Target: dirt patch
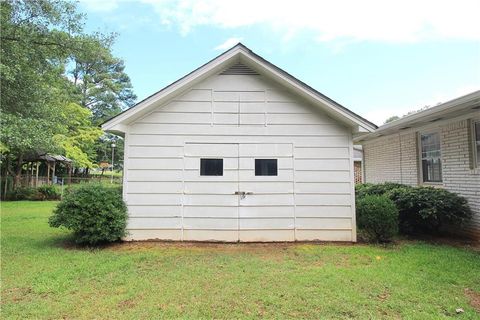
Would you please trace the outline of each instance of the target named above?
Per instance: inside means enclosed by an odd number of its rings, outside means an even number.
[[[389,299],[390,295],[390,293],[388,289],[385,289],[382,293],[378,294],[377,297],[379,301],[384,302]]]
[[[466,296],[469,300],[470,305],[475,309],[477,313],[480,313],[480,293],[468,288],[464,290],[464,292]]]
[[[281,248],[285,249],[307,245],[334,246],[357,246],[361,244],[349,242],[268,242],[259,242],[239,243],[217,242],[175,241],[150,240],[146,241],[132,241],[116,243],[106,247],[106,248],[114,250],[127,250],[143,248],[170,248],[209,249],[209,248],[217,250],[236,251],[265,250],[269,250],[273,248]]]
[[[135,303],[134,299],[126,299],[128,300],[124,300],[118,303],[117,306],[121,309],[128,309],[132,308],[136,306],[136,301]]]
[[[475,251],[480,253],[480,241],[452,236],[432,236],[424,235],[422,236],[417,236],[410,238],[405,238],[399,241],[399,243],[413,243],[419,241],[423,241],[431,244],[438,245],[446,245],[458,248],[466,249]]]
[[[307,243],[299,242],[283,242],[261,243],[233,243],[199,242],[180,242],[158,241],[129,241],[131,242],[116,243],[106,247],[104,249],[119,251],[134,251],[156,249],[183,249],[205,251],[211,250],[216,252],[255,253],[271,253],[273,250],[277,252],[287,251],[288,249],[302,246],[306,244],[313,245],[331,245],[340,246],[338,245],[352,246],[357,244],[351,243],[309,242]]]
[[[5,290],[2,294],[2,304],[6,301],[18,302],[22,301],[27,300],[29,296],[32,292],[32,288],[28,287],[22,287],[20,288],[9,288]]]

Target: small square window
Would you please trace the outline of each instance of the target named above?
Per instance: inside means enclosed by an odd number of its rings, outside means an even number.
[[[223,176],[223,159],[201,159],[200,166],[200,175],[203,176]]]
[[[277,159],[255,159],[255,176],[277,176],[278,172]]]

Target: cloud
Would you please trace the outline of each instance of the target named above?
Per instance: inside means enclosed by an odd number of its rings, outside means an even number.
[[[225,50],[229,49],[235,45],[243,40],[243,38],[234,37],[230,37],[232,38],[229,38],[221,44],[220,44],[213,49],[215,50]]]
[[[392,1],[378,0],[343,0],[329,1],[307,0],[286,1],[272,0],[234,0],[81,0],[81,2],[88,10],[105,12],[114,10],[123,4],[130,3],[148,5],[159,17],[158,24],[176,27],[182,35],[186,35],[197,27],[206,26],[224,29],[231,29],[254,26],[268,27],[285,39],[291,38],[303,31],[313,35],[314,39],[321,42],[339,41],[343,43],[366,41],[397,43],[415,42],[432,39],[436,40],[451,39],[480,41],[480,23],[478,17],[480,10],[480,0],[458,0],[454,1],[442,0],[396,0]]]
[[[342,41],[370,41],[400,43],[421,41],[427,39],[447,39],[480,40],[480,26],[478,16],[480,5],[479,0],[458,0],[454,1],[442,0],[398,0],[394,1],[376,0],[343,0],[329,1],[307,0],[286,1],[270,0],[242,0],[241,2],[229,0],[138,0],[144,4],[149,5],[158,15],[160,24],[176,26],[183,35],[187,34],[193,29],[200,26],[208,26],[225,29],[230,29],[260,25],[270,27],[272,31],[280,33],[282,38],[289,39],[304,30],[313,33],[316,40],[321,42]],[[81,0],[93,10],[102,10],[113,9],[126,0]]]
[[[114,10],[117,9],[121,1],[122,0],[80,0],[80,3],[85,6],[87,10],[99,12],[109,12]]]

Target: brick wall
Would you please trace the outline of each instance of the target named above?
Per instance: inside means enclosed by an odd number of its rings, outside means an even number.
[[[358,184],[363,182],[362,169],[362,162],[360,161],[354,161],[354,178],[355,184]]]
[[[443,185],[446,189],[464,196],[468,201],[474,213],[474,219],[471,224],[464,232],[469,235],[480,239],[480,169],[471,169],[471,160],[470,155],[471,149],[469,137],[470,133],[469,120],[456,120],[438,127],[441,137]],[[377,183],[389,181],[412,185],[417,185],[419,181],[418,154],[417,139],[418,132],[410,132],[401,134],[393,134],[365,142],[363,146],[365,175],[366,182]]]
[[[469,137],[471,133],[468,119],[451,123],[441,127],[442,155],[443,183],[446,189],[464,196],[468,201],[475,215],[472,225],[465,232],[480,239],[480,169],[471,169],[472,164],[470,156],[471,148]]]
[[[366,142],[363,147],[364,151],[364,158],[365,178],[366,182],[379,183],[388,181],[412,185],[416,185],[418,181],[417,146],[415,133],[410,133],[406,134],[398,134],[382,137]]]

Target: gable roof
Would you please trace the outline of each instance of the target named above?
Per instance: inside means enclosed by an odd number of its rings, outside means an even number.
[[[184,92],[194,85],[212,75],[222,72],[227,68],[240,62],[261,74],[267,76],[305,98],[339,121],[353,127],[355,132],[371,132],[375,130],[377,126],[324,95],[258,55],[239,42],[238,44],[193,71],[157,92],[144,99],[131,108],[126,110],[102,124],[102,130],[121,133],[125,131],[128,124],[145,115],[174,97]]]
[[[385,124],[377,128],[374,132],[362,135],[355,138],[355,142],[363,142],[382,136],[397,133],[403,130],[425,126],[441,120],[446,120],[450,119],[473,112],[480,112],[480,90],[467,94],[438,105],[412,114],[391,122]]]

